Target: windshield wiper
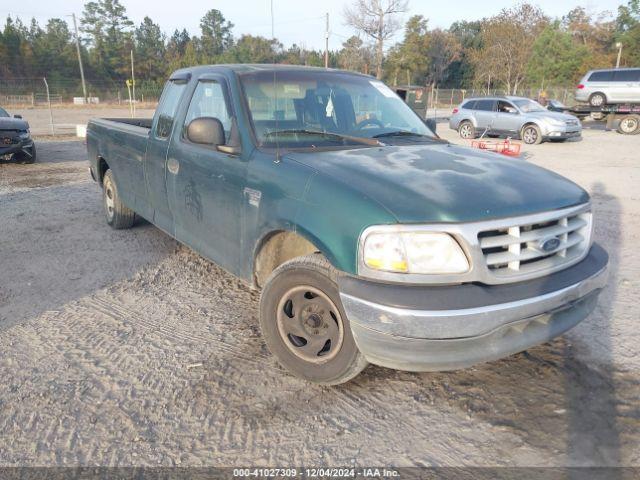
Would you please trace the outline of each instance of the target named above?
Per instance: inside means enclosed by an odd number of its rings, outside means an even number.
[[[355,136],[343,135],[331,132],[307,129],[289,129],[285,130],[282,130],[266,133],[265,137],[273,136],[278,134],[315,135],[325,137],[351,141],[372,146],[381,146],[380,142],[372,138],[356,137]]]
[[[416,136],[432,139],[435,138],[427,135],[415,133],[410,131],[402,130],[398,130],[396,131],[387,132],[375,135],[371,138],[380,138],[398,136]]]

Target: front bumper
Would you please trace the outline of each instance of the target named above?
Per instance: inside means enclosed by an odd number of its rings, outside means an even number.
[[[598,295],[606,283],[608,256],[600,246],[594,244],[588,256],[578,264],[543,278],[512,284],[491,286],[475,284],[468,284],[432,287],[382,284],[351,277],[343,277],[339,281],[341,299],[358,348],[371,363],[395,369],[413,371],[436,371],[457,369],[504,357],[549,340],[567,331],[586,317],[595,307]]]
[[[8,145],[0,144],[0,157],[11,155],[17,153],[23,153],[25,148],[26,149],[32,148],[34,144],[33,140],[29,140],[14,144]]]
[[[563,139],[576,138],[581,137],[581,130],[568,131],[562,130],[554,130],[549,132],[542,137],[545,139]]]

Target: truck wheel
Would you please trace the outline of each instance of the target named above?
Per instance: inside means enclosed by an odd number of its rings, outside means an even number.
[[[36,159],[36,148],[34,143],[33,146],[28,149],[29,151],[25,153],[25,152],[16,153],[15,156],[17,162],[21,164],[31,164],[35,163]]]
[[[622,117],[617,128],[617,132],[622,134],[631,135],[640,134],[640,115],[627,115]]]
[[[106,218],[109,225],[115,229],[123,229],[130,228],[133,224],[135,220],[135,215],[134,211],[125,206],[119,197],[117,187],[111,170],[107,170],[103,178],[103,198]]]
[[[589,104],[593,107],[598,107],[606,105],[606,98],[604,94],[599,92],[594,92],[596,93],[591,94],[589,98]]]
[[[470,121],[464,121],[460,123],[458,128],[458,132],[461,138],[466,139],[472,139],[476,137],[476,133],[475,128]]]
[[[358,349],[353,338],[348,320],[341,304],[337,284],[337,271],[319,253],[292,259],[275,269],[267,281],[261,294],[260,305],[260,324],[263,336],[270,351],[286,369],[295,375],[317,384],[334,385],[344,383],[358,375],[368,364]]]
[[[521,132],[521,138],[525,144],[536,145],[542,143],[542,136],[540,128],[534,124],[530,124],[524,126]]]

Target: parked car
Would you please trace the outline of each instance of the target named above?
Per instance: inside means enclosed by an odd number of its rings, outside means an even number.
[[[465,139],[471,139],[481,135],[518,137],[528,144],[538,144],[545,140],[562,141],[581,136],[582,127],[580,121],[573,115],[549,111],[536,102],[527,98],[511,96],[500,96],[496,97],[486,97],[470,98],[466,100],[458,107],[453,110],[449,123],[450,128],[458,131],[461,137]]]
[[[546,106],[547,110],[555,112],[563,113],[567,113],[575,116],[582,121],[585,118],[589,116],[589,112],[586,111],[582,112],[566,105],[560,101],[555,99],[549,99]]]
[[[10,116],[8,112],[0,107],[0,159],[14,159],[21,163],[33,163],[36,159],[36,148],[29,129],[29,124],[19,115]]]
[[[582,102],[587,102],[594,107],[600,107],[608,104],[625,103],[640,103],[640,68],[621,68],[619,69],[613,69],[593,70],[588,72],[579,83],[575,92],[575,100]]]
[[[139,215],[261,291],[259,321],[266,344],[285,368],[306,379],[323,384],[338,384],[355,377],[369,362],[392,368],[414,371],[458,369],[511,354],[548,340],[575,326],[592,311],[606,278],[608,254],[592,240],[593,223],[589,193],[567,179],[527,162],[517,162],[441,140],[387,85],[366,75],[305,67],[260,65],[234,66],[215,65],[175,71],[167,83],[153,119],[93,119],[88,123],[87,146],[92,176],[102,185],[106,222],[115,229],[130,228]]]

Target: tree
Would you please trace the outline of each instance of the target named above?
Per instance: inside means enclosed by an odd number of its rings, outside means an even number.
[[[392,48],[389,53],[385,64],[387,72],[387,78],[392,81],[395,86],[398,82],[399,77],[408,84],[418,83],[423,85],[426,79],[429,62],[427,52],[429,45],[428,21],[422,15],[416,15],[411,17],[407,22],[405,28],[405,33],[403,41]]]
[[[472,51],[471,58],[476,71],[475,78],[477,83],[487,83],[493,80],[501,83],[508,93],[517,94],[518,89],[525,80],[527,66],[536,37],[549,21],[540,9],[529,4],[524,3],[510,9],[503,9],[500,14],[489,19],[482,26],[481,33],[482,47]]]
[[[460,57],[461,45],[456,36],[448,31],[440,29],[435,29],[429,33],[427,53],[429,61],[428,78],[435,85],[440,85],[445,78],[445,74],[450,65]]]
[[[616,41],[622,43],[623,47],[623,64],[631,66],[636,66],[640,65],[640,0],[629,0],[627,5],[618,7],[618,15],[616,19]]]
[[[338,55],[340,67],[347,70],[363,72],[365,66],[366,60],[364,52],[364,43],[358,36],[351,36],[342,44],[342,48]]]
[[[165,36],[158,25],[153,22],[150,17],[147,16],[135,31],[136,74],[140,79],[157,80],[164,76],[166,47],[165,46]]]
[[[399,14],[406,12],[408,4],[408,0],[355,0],[354,6],[345,8],[344,13],[347,24],[362,32],[374,40],[376,45],[376,75],[381,80],[383,73],[384,45],[387,40],[393,37],[400,28],[400,24],[397,18]]]
[[[615,54],[613,49],[615,29],[615,23],[607,19],[607,15],[601,14],[595,18],[582,7],[576,7],[570,11],[562,19],[561,25],[572,37],[574,41],[582,45],[589,51],[589,55],[585,57],[580,70],[584,72],[593,68],[609,67],[613,65]]]
[[[585,46],[575,41],[569,32],[561,30],[559,22],[554,22],[543,30],[534,43],[531,56],[527,66],[527,74],[529,83],[539,85],[542,89],[545,84],[552,82],[556,85],[567,85],[575,82],[583,73],[580,68],[589,52]]]
[[[200,39],[203,61],[208,63],[212,63],[233,44],[232,29],[234,25],[225,19],[223,15],[219,10],[211,9],[204,16],[200,22],[201,31],[202,35]]]
[[[271,63],[275,61],[283,46],[275,39],[267,39],[261,36],[243,35],[232,47],[223,54],[222,60],[229,63]]]
[[[451,84],[465,88],[472,85],[474,76],[474,67],[471,61],[469,54],[472,50],[482,48],[482,43],[480,34],[482,23],[481,21],[460,21],[454,23],[450,26],[449,31],[456,38],[460,45],[460,53],[457,59],[452,62],[447,70],[447,76]]]
[[[81,21],[82,31],[89,35],[89,42],[92,47],[91,54],[92,63],[110,78],[126,78],[130,75],[129,52],[132,47],[132,40],[131,28],[133,24],[126,15],[126,8],[117,0],[99,0],[86,3]]]

